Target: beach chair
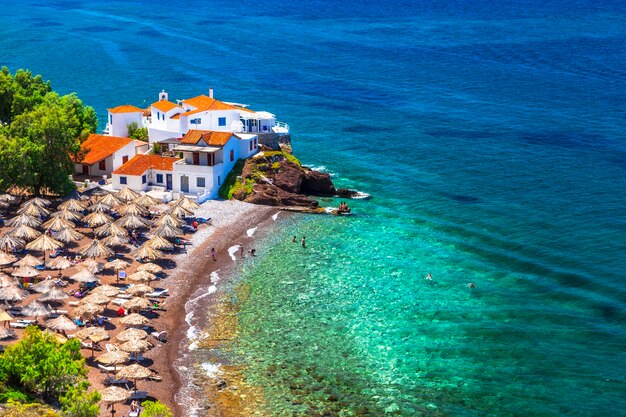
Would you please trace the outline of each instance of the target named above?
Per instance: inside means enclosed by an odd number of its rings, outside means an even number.
[[[167,333],[166,331],[156,332],[157,331],[151,333],[151,335],[156,339],[161,342],[167,342]]]
[[[107,373],[103,382],[106,385],[123,385],[128,386],[126,385],[130,382],[126,379],[124,378],[116,378]]]
[[[116,366],[107,366],[100,364],[98,364],[98,368],[102,371],[101,372],[107,373],[112,372],[116,372],[117,370]]]
[[[130,356],[130,360],[133,361],[140,362],[144,361],[144,358],[143,354],[139,353],[131,353]]]
[[[27,325],[29,324],[17,322],[11,322],[10,325],[11,328],[16,328],[23,329],[29,326]]]
[[[163,298],[167,297],[169,295],[168,293],[168,289],[157,289],[151,293],[147,294],[148,297]]]
[[[143,400],[147,398],[148,396],[148,392],[146,391],[133,391],[130,397],[131,400]]]
[[[128,417],[139,417],[141,411],[141,407],[140,406],[137,410],[133,411],[129,411]]]
[[[111,299],[111,304],[112,303],[119,306],[123,306],[128,300],[123,298],[116,298],[112,300]]]
[[[105,344],[106,351],[109,352],[115,351],[119,351],[119,348],[114,344]]]

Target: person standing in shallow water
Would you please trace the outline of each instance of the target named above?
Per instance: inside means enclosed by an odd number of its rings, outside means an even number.
[[[211,249],[211,254],[213,261],[216,261],[215,254],[215,249],[213,246]]]
[[[306,248],[306,244],[305,237],[304,235],[302,238],[301,244],[303,248]]]
[[[295,234],[292,239],[292,243],[296,243],[297,237]]]

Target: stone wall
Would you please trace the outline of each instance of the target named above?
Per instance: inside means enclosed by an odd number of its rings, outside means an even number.
[[[291,146],[290,135],[288,134],[266,133],[259,133],[258,136],[259,144],[263,145],[271,149],[276,150],[281,150],[281,146]]]

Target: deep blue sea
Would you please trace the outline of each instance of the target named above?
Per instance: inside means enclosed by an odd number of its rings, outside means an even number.
[[[279,218],[278,227],[258,249],[258,257],[243,269],[240,279],[250,285],[250,295],[241,305],[241,336],[235,352],[248,367],[249,380],[262,386],[271,409],[280,416],[626,416],[626,4],[622,1],[543,0],[289,1],[15,1],[4,1],[0,8],[0,64],[44,74],[60,92],[75,92],[105,120],[107,107],[128,103],[146,107],[165,88],[173,99],[198,95],[213,86],[217,98],[269,111],[291,126],[294,151],[305,164],[329,171],[337,184],[373,194],[372,200],[351,202],[355,217],[327,216]],[[292,234],[307,236],[307,250],[289,242]]]

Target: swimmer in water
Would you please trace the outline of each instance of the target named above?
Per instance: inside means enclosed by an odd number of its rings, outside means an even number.
[[[296,243],[297,237],[295,234],[292,239],[292,243]]]
[[[467,287],[470,288],[477,288],[477,286],[473,283],[471,282],[467,284]]]
[[[428,273],[426,277],[424,278],[427,280],[432,281],[432,277],[431,273]]]

